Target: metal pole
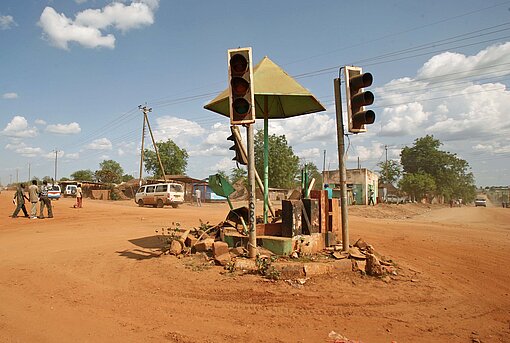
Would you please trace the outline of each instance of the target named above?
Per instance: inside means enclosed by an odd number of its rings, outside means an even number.
[[[140,163],[139,182],[139,186],[143,185],[142,184],[142,176],[143,168],[144,150],[144,146],[145,128],[146,124],[145,117],[145,113],[143,116],[142,139],[141,140],[141,156]]]
[[[342,108],[341,99],[340,78],[336,78],[334,81],[335,98],[337,129],[338,150],[339,166],[340,182],[341,194],[341,211],[342,233],[342,250],[345,252],[349,251],[349,238],[348,221],[347,198],[346,175],[344,147],[344,130]]]
[[[255,169],[254,146],[254,130],[253,125],[247,125],[247,137],[248,159],[248,170],[249,192],[249,235],[248,252],[250,258],[255,258],[257,253],[256,236],[256,220],[255,211],[256,207],[255,190]]]
[[[163,176],[164,181],[166,182],[166,174],[160,157],[158,149],[156,144],[147,114],[147,113],[152,111],[152,108],[147,108],[145,105],[142,109],[144,114],[145,120],[147,124],[151,138],[157,157]]]
[[[269,195],[268,188],[269,156],[269,148],[268,125],[268,97],[266,94],[264,97],[264,156],[263,154],[264,162],[264,223],[266,224],[268,221],[268,209]]]
[[[31,175],[31,165],[32,164],[28,163],[28,181],[30,181]]]
[[[54,183],[58,182],[57,181],[57,163],[58,155],[58,151],[59,150],[55,149],[55,174]]]

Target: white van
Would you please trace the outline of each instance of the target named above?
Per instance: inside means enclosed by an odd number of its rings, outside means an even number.
[[[161,208],[165,205],[171,205],[174,209],[184,202],[184,196],[183,185],[176,183],[159,183],[157,184],[153,184],[141,186],[138,190],[135,196],[135,202],[141,207],[148,205]]]

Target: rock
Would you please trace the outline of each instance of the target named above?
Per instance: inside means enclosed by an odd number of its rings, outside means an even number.
[[[305,263],[304,266],[304,272],[306,277],[308,277],[316,275],[320,275],[328,273],[332,271],[333,269],[333,265],[328,263]]]
[[[246,255],[247,252],[245,248],[241,247],[235,247],[237,248],[232,248],[229,250],[230,254],[234,257],[237,257]]]
[[[170,244],[169,253],[173,255],[179,255],[181,254],[183,249],[183,245],[181,241],[177,240],[173,239]]]
[[[213,253],[213,257],[215,258],[218,256],[224,255],[225,254],[229,254],[229,248],[227,243],[225,242],[217,241],[215,242],[214,242],[212,247]]]
[[[359,272],[365,273],[366,261],[362,260],[359,260],[351,259],[352,267],[352,271],[356,272],[360,271]]]
[[[235,261],[234,268],[236,270],[240,270],[244,272],[256,272],[258,269],[255,260],[251,259],[238,259]]]
[[[348,255],[346,254],[341,253],[343,252],[336,251],[331,254],[335,259],[339,260],[343,259],[347,259],[348,257]]]
[[[207,238],[195,244],[194,249],[197,252],[203,252],[212,250],[214,239],[210,238]]]
[[[362,250],[365,250],[367,248],[368,244],[361,238],[359,238],[354,245],[354,247],[356,247]]]
[[[215,262],[220,265],[223,266],[224,266],[231,262],[231,257],[229,253],[227,251],[227,253],[220,255],[214,257]]]
[[[188,236],[185,241],[185,245],[188,247],[192,247],[193,246],[197,243],[198,239],[196,237],[192,236]]]
[[[383,274],[383,270],[378,258],[373,254],[367,254],[366,259],[366,265],[365,270],[368,275],[373,276],[382,276]]]
[[[336,271],[341,272],[351,272],[352,270],[352,264],[350,260],[348,259],[342,259],[332,263]]]
[[[272,265],[280,274],[280,279],[294,279],[301,278],[305,277],[305,274],[303,266],[301,263],[281,263],[277,262],[272,264]]]
[[[359,259],[363,260],[367,258],[366,257],[363,253],[362,254],[358,247],[353,247],[349,249],[349,256],[350,258]]]

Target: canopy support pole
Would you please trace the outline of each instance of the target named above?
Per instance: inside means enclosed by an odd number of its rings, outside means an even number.
[[[249,235],[248,250],[248,254],[250,258],[255,258],[257,254],[256,234],[255,197],[255,169],[254,146],[254,130],[253,125],[247,124],[247,137],[248,159],[248,170],[249,192]]]
[[[264,157],[263,155],[264,161],[264,209],[263,213],[264,217],[264,223],[267,224],[268,220],[268,212],[269,194],[268,187],[269,153],[269,148],[268,125],[268,96],[264,94]]]

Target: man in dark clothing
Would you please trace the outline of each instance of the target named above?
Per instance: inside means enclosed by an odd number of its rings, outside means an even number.
[[[25,217],[29,217],[28,213],[25,206],[25,199],[29,200],[24,193],[24,184],[23,184],[18,185],[18,186],[14,196],[13,201],[17,205],[15,210],[12,215],[12,218],[17,218],[17,216],[20,210],[22,210],[24,214]]]
[[[40,188],[39,194],[40,206],[40,212],[39,217],[40,219],[44,219],[44,209],[46,205],[48,213],[48,218],[53,218],[51,201],[48,197],[48,190],[47,181],[43,181],[43,183],[41,187]]]

